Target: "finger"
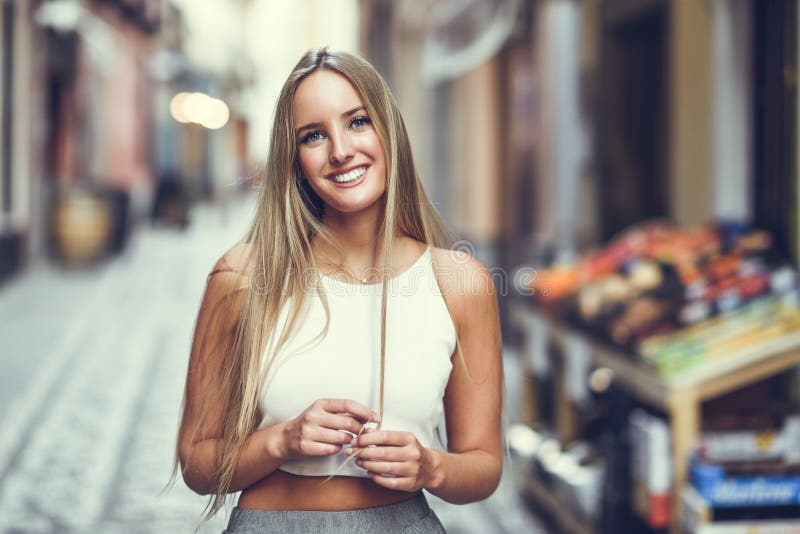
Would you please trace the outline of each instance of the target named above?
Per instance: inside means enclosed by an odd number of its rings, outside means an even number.
[[[326,411],[333,413],[349,413],[363,423],[369,421],[380,421],[378,414],[368,407],[351,399],[321,399],[319,402]]]
[[[401,447],[387,446],[389,447],[379,446],[367,446],[369,447],[359,448],[345,449],[349,454],[353,454],[358,458],[366,460],[379,460],[395,462],[402,461],[407,461],[411,459],[407,450]],[[354,453],[350,453],[351,449]]]
[[[339,446],[341,449],[341,446],[349,443],[352,438],[350,434],[342,431],[318,427],[305,431],[303,436],[306,440],[316,442],[330,444]]]
[[[404,462],[395,462],[360,460],[360,459],[355,461],[358,466],[370,472],[377,473],[384,475],[390,475],[396,477],[409,477],[413,474],[413,470],[411,466]]]
[[[415,438],[413,434],[408,432],[384,430],[376,431],[362,433],[356,440],[354,444],[359,447],[363,447],[371,445],[394,446],[403,446],[411,444]]]
[[[336,454],[341,450],[341,446],[328,443],[325,443],[308,440],[304,440],[299,443],[298,450],[301,456],[324,456]]]
[[[391,489],[410,491],[411,490],[415,490],[414,485],[414,479],[407,477],[398,477],[384,476],[378,473],[368,472],[369,477],[378,485]]]
[[[316,423],[321,427],[336,430],[345,430],[356,435],[360,432],[364,425],[358,420],[352,416],[326,413],[319,416]],[[349,437],[352,439],[352,435]]]

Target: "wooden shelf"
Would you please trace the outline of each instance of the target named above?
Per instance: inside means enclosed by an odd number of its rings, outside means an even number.
[[[547,324],[549,333],[559,345],[564,346],[568,337],[573,336],[583,339],[590,347],[590,355],[593,365],[610,368],[615,373],[615,378],[640,400],[654,406],[667,409],[668,386],[659,376],[656,369],[627,355],[622,352],[576,330],[558,323],[545,316],[529,309],[528,313],[537,314],[539,318]]]
[[[525,313],[535,314],[547,324],[549,333],[558,344],[563,345],[568,336],[582,337],[591,348],[591,359],[594,365],[606,367],[614,371],[616,379],[637,399],[650,405],[668,410],[674,396],[690,390],[702,401],[717,397],[778,373],[800,364],[800,331],[752,345],[735,352],[726,357],[704,363],[667,379],[660,376],[654,367],[619,349],[567,326],[561,324],[531,309]]]

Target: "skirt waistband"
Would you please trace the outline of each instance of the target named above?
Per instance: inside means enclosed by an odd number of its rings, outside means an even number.
[[[371,508],[341,511],[271,510],[244,509],[236,507],[232,510],[226,533],[251,532],[396,532],[418,522],[430,515],[430,508],[423,493],[419,492],[414,497],[397,503]]]

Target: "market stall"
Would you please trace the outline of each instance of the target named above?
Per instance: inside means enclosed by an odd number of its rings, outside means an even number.
[[[775,246],[770,233],[731,222],[685,229],[658,221],[636,226],[575,262],[539,269],[531,285],[532,292],[515,301],[514,321],[523,334],[519,348],[528,368],[528,421],[540,429],[542,420],[565,455],[578,444],[587,444],[596,452],[577,458],[574,468],[564,469],[570,463],[549,450],[529,452],[544,475],[531,477],[527,489],[536,501],[552,512],[566,530],[579,532],[606,531],[635,524],[655,531],[668,528],[678,532],[682,520],[691,523],[693,531],[716,518],[781,518],[800,529],[800,421],[797,408],[797,377],[779,375],[800,365],[800,314],[797,274]],[[754,390],[745,397],[750,409],[726,410],[725,401],[712,410],[713,401],[775,376],[766,392]],[[580,504],[580,493],[598,482],[605,491],[621,495],[599,498],[602,502]],[[591,414],[605,401],[602,436],[592,435]],[[621,404],[605,400],[610,387],[628,399]],[[565,499],[548,500],[549,496],[567,486]],[[618,517],[629,510],[634,519]],[[570,493],[576,510],[569,509]]]

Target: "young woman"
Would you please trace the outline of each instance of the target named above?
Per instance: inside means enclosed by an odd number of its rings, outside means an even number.
[[[269,154],[255,218],[245,240],[222,256],[210,275],[196,325],[176,454],[187,486],[199,493],[211,495],[207,518],[219,510],[228,494],[242,491],[226,532],[444,532],[425,500],[422,488],[454,504],[486,499],[497,487],[502,469],[501,429],[502,369],[499,322],[494,287],[487,270],[472,257],[449,250],[444,226],[427,198],[415,170],[404,124],[388,87],[371,65],[356,56],[319,49],[304,54],[284,85],[276,109]],[[430,448],[443,409],[446,420],[447,452]]]

